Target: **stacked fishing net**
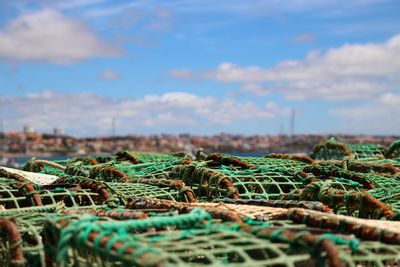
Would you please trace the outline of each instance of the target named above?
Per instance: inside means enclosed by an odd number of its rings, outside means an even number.
[[[387,147],[376,144],[362,144],[354,145],[344,144],[331,139],[316,146],[313,152],[314,158],[319,159],[318,164],[326,168],[335,168],[356,174],[371,183],[370,188],[364,188],[367,194],[381,201],[390,207],[394,212],[397,217],[400,210],[400,156],[400,140],[395,141]]]
[[[319,146],[315,159],[304,156],[273,154],[262,157],[237,157],[225,154],[200,155],[195,159],[183,153],[170,154],[119,152],[114,155],[70,159],[61,161],[29,160],[22,171],[0,168],[0,226],[3,230],[0,240],[0,266],[186,266],[197,265],[266,266],[377,266],[400,265],[400,196],[398,158],[399,145],[395,142],[392,146],[365,146],[339,145]],[[340,149],[334,153],[333,147]]]
[[[222,265],[243,266],[292,266],[301,265],[308,266],[319,265],[344,266],[344,263],[354,266],[365,264],[387,265],[398,262],[400,246],[374,241],[359,242],[361,240],[345,234],[336,235],[320,228],[308,226],[294,222],[309,214],[301,210],[290,210],[289,220],[276,220],[269,222],[261,222],[249,219],[234,221],[227,215],[221,219],[221,214],[211,214],[203,209],[193,208],[190,212],[175,214],[162,213],[150,214],[148,218],[138,218],[134,220],[124,220],[112,221],[88,215],[79,220],[67,219],[55,215],[49,218],[44,227],[44,240],[46,247],[46,257],[50,266],[79,264],[80,265],[132,265],[148,266],[171,265],[176,266],[207,265],[218,266]],[[348,222],[348,233],[355,232],[353,228],[368,227],[359,222]],[[332,222],[331,228],[334,229],[337,222]],[[150,205],[142,202],[136,205]]]
[[[314,147],[314,149],[312,153],[312,157],[318,160],[336,159],[337,160],[342,159],[347,156],[350,156],[356,159],[384,157],[385,150],[383,146],[379,144],[346,144],[338,141],[333,138],[329,139],[329,140],[322,142]]]

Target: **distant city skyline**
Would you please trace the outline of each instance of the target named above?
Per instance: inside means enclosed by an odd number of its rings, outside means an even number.
[[[199,0],[142,1],[138,0],[17,0],[0,2],[0,128],[5,131],[22,130],[26,124],[39,132],[52,132],[54,128],[62,129],[65,134],[76,136],[99,136],[125,134],[189,133],[210,135],[222,132],[245,134],[280,134],[283,130],[290,135],[292,110],[295,114],[294,133],[332,133],[400,135],[400,15],[400,2],[395,0],[314,1],[292,0],[265,1],[223,0],[219,1]]]
[[[247,152],[249,156],[254,155],[262,156],[261,152],[265,154],[270,153],[304,153],[309,154],[317,143],[331,139],[331,135],[303,135],[287,136],[257,135],[249,136],[226,134],[220,134],[209,136],[203,136],[187,134],[176,135],[164,134],[141,136],[95,137],[79,138],[68,136],[54,134],[44,134],[28,132],[11,132],[0,135],[0,156],[24,156],[47,157],[53,155],[86,155],[113,154],[122,149],[133,151],[162,152],[174,152],[185,151],[194,155],[197,149],[202,148],[206,153],[219,152],[229,153],[234,152],[242,153]],[[362,143],[371,143],[389,146],[398,139],[398,136],[382,136],[340,135],[333,137],[339,141],[347,144]]]

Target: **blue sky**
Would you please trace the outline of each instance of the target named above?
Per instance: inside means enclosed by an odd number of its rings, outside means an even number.
[[[0,2],[0,116],[5,130],[17,130],[28,124],[42,133],[61,126],[66,133],[79,136],[106,135],[110,133],[112,117],[116,117],[118,134],[180,133],[211,134],[222,132],[250,134],[267,134],[288,133],[291,108],[296,110],[296,133],[335,133],[400,135],[400,86],[400,2],[396,0],[356,0],[352,1],[302,0],[247,1],[231,0],[210,1],[206,0],[135,1],[97,0],[17,0]]]

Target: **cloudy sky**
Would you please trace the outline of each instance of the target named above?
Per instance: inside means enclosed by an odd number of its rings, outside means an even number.
[[[22,129],[22,125],[29,125],[41,132],[51,131],[55,127],[62,127],[67,134],[82,136],[111,134],[112,117],[116,118],[118,134],[182,133],[211,134],[222,132],[250,134],[267,134],[288,133],[291,110],[296,112],[295,133],[336,133],[400,135],[400,22],[400,2],[396,0],[253,0],[171,0],[167,1],[155,0],[16,0],[12,1],[0,1],[0,119],[6,131]]]

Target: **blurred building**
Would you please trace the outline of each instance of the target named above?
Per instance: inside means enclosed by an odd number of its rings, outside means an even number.
[[[23,128],[23,132],[26,134],[34,133],[34,128],[32,126],[28,125],[24,125]]]
[[[53,133],[55,136],[59,136],[63,135],[63,129],[61,127],[57,127],[53,129]]]

